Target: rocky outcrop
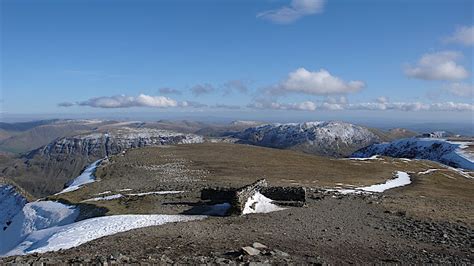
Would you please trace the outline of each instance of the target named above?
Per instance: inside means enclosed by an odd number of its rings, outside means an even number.
[[[242,132],[233,136],[240,139],[242,143],[275,148],[300,150],[308,153],[320,155],[326,155],[338,157],[346,156],[359,149],[374,143],[380,142],[380,138],[367,128],[343,122],[332,121],[330,122],[313,122],[280,124],[270,124],[249,128]]]

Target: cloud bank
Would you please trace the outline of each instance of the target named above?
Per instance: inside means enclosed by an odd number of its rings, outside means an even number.
[[[77,105],[84,106],[88,106],[98,108],[117,108],[140,107],[148,107],[161,108],[174,107],[178,106],[178,102],[174,100],[167,97],[161,96],[152,96],[141,94],[137,96],[128,96],[122,95],[107,97],[98,97],[92,98],[88,100],[76,103]]]
[[[405,69],[405,74],[409,77],[426,80],[461,80],[466,78],[469,76],[469,72],[462,66],[458,64],[458,60],[462,58],[462,54],[458,52],[452,51],[443,51],[435,53],[426,54],[421,57],[415,66],[407,66]]]
[[[418,102],[383,102],[378,100],[371,102],[350,104],[348,103],[338,103],[324,102],[319,104],[310,101],[306,101],[299,103],[283,103],[258,101],[247,106],[250,108],[259,109],[282,110],[314,111],[319,110],[331,111],[342,110],[358,110],[381,111],[391,110],[400,111],[474,111],[474,105],[467,103],[456,103],[452,102],[436,103],[430,103],[430,104]]]
[[[293,22],[305,16],[321,13],[323,10],[325,2],[324,0],[292,0],[289,6],[285,6],[275,9],[264,11],[257,14],[257,18],[259,18],[280,24],[288,24]]]

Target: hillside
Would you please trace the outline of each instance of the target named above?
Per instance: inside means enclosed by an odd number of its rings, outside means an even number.
[[[202,142],[203,138],[196,135],[177,133],[169,131],[145,128],[134,128],[123,127],[119,128],[114,128],[108,131],[90,133],[57,139],[47,145],[32,151],[17,159],[7,163],[2,170],[2,174],[8,177],[16,182],[35,196],[39,197],[51,194],[57,192],[63,188],[64,184],[70,180],[72,176],[77,176],[86,165],[96,160],[115,154],[117,154],[128,149],[154,145],[159,145]]]
[[[456,171],[428,161],[410,161],[385,157],[361,160],[325,158],[293,151],[235,144],[205,143],[137,148],[111,157],[100,165],[95,173],[97,180],[71,192],[46,197],[45,201],[30,203],[23,213],[31,214],[32,208],[41,214],[46,210],[63,214],[47,219],[49,225],[34,223],[33,231],[26,234],[27,240],[13,251],[31,250],[46,251],[50,248],[71,247],[70,243],[81,243],[80,247],[42,254],[4,258],[3,262],[41,260],[49,263],[96,262],[105,261],[113,263],[234,263],[241,262],[302,263],[306,262],[339,264],[352,263],[417,262],[468,263],[470,259],[469,245],[474,217],[472,210],[473,179],[465,178]],[[222,217],[201,217],[197,211],[205,204],[200,197],[200,189],[207,187],[238,187],[263,177],[273,186],[306,186],[308,194],[306,206],[302,208],[288,206],[276,212]],[[404,186],[367,194],[346,194],[339,192],[383,183],[394,179],[394,174],[401,171],[405,173],[411,182]],[[259,255],[250,256],[242,251],[242,247],[250,245],[256,241],[266,246]],[[21,224],[30,220],[15,218],[13,224]],[[167,220],[149,220],[156,216]],[[130,231],[117,227],[135,229]],[[289,237],[298,241],[288,241]]]

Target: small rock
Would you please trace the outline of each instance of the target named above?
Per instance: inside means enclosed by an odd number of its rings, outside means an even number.
[[[261,254],[259,253],[261,252],[257,249],[249,246],[244,246],[246,247],[242,247],[242,251],[248,255],[253,256]]]
[[[274,249],[273,251],[276,256],[288,257],[291,256],[287,253],[277,249]]]
[[[254,242],[252,245],[253,248],[260,249],[267,249],[268,247],[258,242]]]

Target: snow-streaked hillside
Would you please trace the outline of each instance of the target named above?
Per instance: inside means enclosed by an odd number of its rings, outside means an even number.
[[[6,230],[9,226],[14,216],[19,212],[20,212],[27,202],[26,198],[21,195],[15,188],[14,186],[7,184],[3,185],[0,185],[0,230]]]
[[[70,192],[78,189],[82,186],[86,184],[94,182],[95,180],[94,174],[97,167],[100,163],[102,159],[96,161],[90,165],[77,177],[69,183],[65,189],[58,193],[56,194],[60,194]]]
[[[277,148],[292,149],[302,150],[302,151],[315,154],[335,156],[343,156],[348,155],[358,149],[380,141],[380,138],[366,128],[345,122],[329,121],[331,122],[311,122],[299,123],[277,124],[268,124],[256,127],[249,128],[235,136],[244,142],[255,145]]]
[[[452,142],[441,139],[419,138],[408,138],[387,143],[375,144],[362,149],[352,154],[352,157],[365,158],[375,155],[380,155],[400,158],[423,159],[439,162],[453,167],[474,170],[474,163],[472,155],[464,151],[467,147],[465,142]]]

